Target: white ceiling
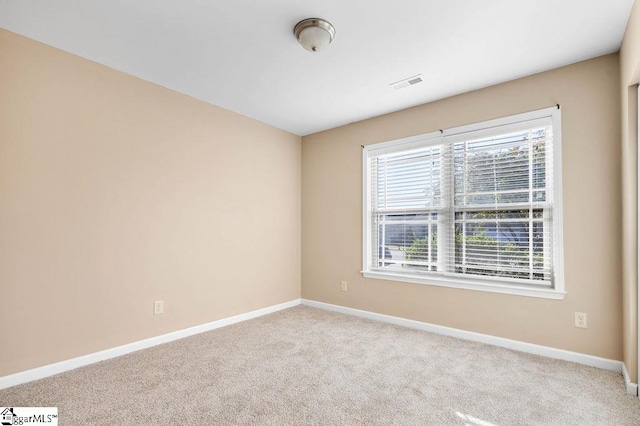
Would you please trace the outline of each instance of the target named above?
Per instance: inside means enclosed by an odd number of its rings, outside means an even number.
[[[166,87],[300,135],[304,135],[521,77],[619,50],[633,0],[348,0],[269,0],[0,0],[0,27]],[[336,39],[327,49],[315,54],[300,47],[291,32],[298,20],[317,16],[329,20],[336,28]],[[389,84],[422,72],[425,82],[396,91]]]

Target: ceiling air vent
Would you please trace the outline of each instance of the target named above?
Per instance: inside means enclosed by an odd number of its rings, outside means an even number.
[[[396,82],[389,84],[396,90],[397,90],[413,85],[423,82],[422,74],[418,74]]]

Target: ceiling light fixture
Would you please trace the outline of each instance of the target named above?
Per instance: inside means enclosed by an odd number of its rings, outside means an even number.
[[[294,33],[297,39],[306,50],[313,51],[318,51],[329,45],[335,36],[335,29],[332,24],[325,20],[318,18],[309,18],[298,22],[294,28]]]

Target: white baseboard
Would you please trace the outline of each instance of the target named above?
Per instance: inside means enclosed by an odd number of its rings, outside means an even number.
[[[360,317],[431,332],[454,337],[488,344],[546,357],[568,361],[617,372],[622,374],[623,362],[570,351],[529,343],[478,333],[397,317],[336,305],[304,299],[302,299],[302,304],[308,306]]]
[[[295,299],[291,301],[181,330],[150,338],[94,353],[21,372],[6,376],[0,378],[0,389],[3,389],[47,377],[84,366],[161,344],[255,318],[302,304],[308,306],[360,317],[468,340],[484,343],[524,352],[578,363],[617,372],[623,375],[628,394],[638,395],[638,385],[631,382],[625,364],[619,361],[508,339],[397,317],[304,299]]]
[[[255,318],[301,304],[301,299],[295,299],[291,301],[245,313],[177,331],[146,339],[109,349],[21,372],[6,376],[0,378],[0,389],[6,388],[47,377],[94,363],[158,345],[208,331]]]
[[[631,380],[627,369],[625,364],[623,362],[622,365],[622,373],[626,387],[627,394],[638,396],[638,384],[631,382]]]

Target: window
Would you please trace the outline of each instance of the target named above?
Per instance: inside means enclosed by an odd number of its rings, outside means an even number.
[[[560,110],[556,107],[419,136],[367,146],[364,150],[364,223],[363,274],[367,277],[549,298],[561,299],[564,294],[562,268]]]

